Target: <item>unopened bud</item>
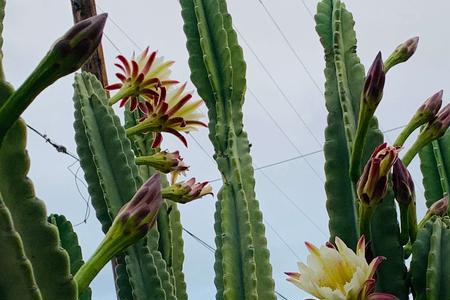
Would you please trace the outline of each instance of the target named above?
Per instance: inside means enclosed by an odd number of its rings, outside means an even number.
[[[376,57],[369,70],[366,77],[363,90],[363,102],[371,111],[375,111],[376,108],[381,100],[383,94],[383,90],[385,81],[385,74],[384,69],[381,52],[379,52]]]
[[[162,203],[161,188],[161,180],[159,174],[155,174],[146,182],[142,186],[131,200],[120,209],[109,231],[110,231],[112,236],[117,239],[123,239],[127,243],[121,242],[127,246],[128,246],[135,242],[144,236],[153,225]]]
[[[108,261],[128,247],[135,243],[147,234],[150,229],[154,226],[156,218],[163,201],[161,195],[161,180],[159,174],[155,174],[146,182],[142,186],[136,193],[134,197],[120,209],[105,237],[92,256],[78,271],[75,275],[75,281],[77,282],[78,292],[80,294],[87,288],[92,280]]]
[[[88,18],[77,23],[70,29],[58,40],[55,43],[50,50],[49,53],[54,55],[56,68],[64,75],[71,73],[79,69],[97,48],[100,43],[102,37],[103,31],[107,17],[106,13]]]
[[[411,176],[409,172],[400,159],[397,159],[393,166],[393,178],[392,176],[394,194],[397,201],[400,205],[407,206],[413,201],[414,201],[415,197],[414,184]]]
[[[398,46],[385,62],[384,66],[385,68],[385,72],[388,72],[389,69],[396,65],[400,63],[406,62],[415,52],[419,41],[419,37],[413,37]]]
[[[448,205],[449,201],[448,196],[445,196],[445,197],[437,201],[431,205],[428,211],[431,215],[442,216],[446,215],[448,211]]]
[[[194,177],[188,180],[170,185],[172,186],[167,187],[162,190],[162,195],[164,199],[168,199],[176,202],[184,204],[200,198],[208,194],[213,195],[212,191],[212,187],[207,182],[196,182]]]
[[[442,103],[442,96],[445,91],[441,90],[435,94],[427,99],[419,108],[415,114],[411,123],[414,122],[416,128],[426,123],[431,122],[435,119],[441,107]]]
[[[396,147],[388,146],[385,142],[376,148],[369,159],[357,184],[357,193],[360,201],[364,204],[373,206],[379,204],[386,194],[388,183],[388,178],[391,168],[398,158],[399,149]]]
[[[420,134],[419,137],[425,139],[428,143],[443,136],[449,127],[450,125],[450,104],[448,104],[439,111],[434,120],[430,122]]]

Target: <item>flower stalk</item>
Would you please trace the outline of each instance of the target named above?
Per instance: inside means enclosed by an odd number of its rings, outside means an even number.
[[[376,109],[382,98],[385,79],[385,75],[381,52],[379,52],[371,66],[368,72],[365,82],[361,98],[361,103],[358,120],[358,124],[355,138],[352,149],[350,167],[350,175],[354,183],[358,180],[360,173],[360,166],[366,137],[369,126]]]

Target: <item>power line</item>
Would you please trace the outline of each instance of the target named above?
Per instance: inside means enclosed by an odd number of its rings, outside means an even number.
[[[308,6],[307,5],[305,1],[306,0],[300,0],[297,2],[301,2],[301,3],[311,17],[314,18],[314,16],[312,12]]]
[[[325,183],[323,179],[308,160],[306,158],[302,152],[292,140],[277,121],[270,113],[255,94],[253,92],[251,89],[248,89],[249,92],[264,111],[268,116],[274,124],[280,131],[289,142],[305,161],[310,169],[311,169],[318,179],[323,183]]]
[[[310,134],[315,140],[318,145],[322,147],[322,143],[320,141],[308,125],[304,119],[295,107],[290,99],[283,90],[278,82],[271,73],[265,65],[263,61],[249,43],[242,33],[238,30],[236,26],[233,26],[241,39],[256,59],[259,64],[270,79],[284,100],[293,111],[297,117]]]
[[[273,24],[276,28],[291,51],[294,55],[296,59],[302,67],[314,85],[321,96],[323,96],[323,92],[307,67],[294,48],[276,20],[266,6],[262,0],[257,0],[261,5]]]

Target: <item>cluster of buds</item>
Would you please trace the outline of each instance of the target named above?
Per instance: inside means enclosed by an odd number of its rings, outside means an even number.
[[[179,151],[171,152],[165,151],[161,151],[152,155],[136,157],[135,161],[137,165],[148,165],[154,168],[159,171],[167,174],[173,172],[179,173],[183,173],[188,170],[188,166],[184,164],[183,159],[180,155]]]
[[[285,272],[288,276],[287,280],[303,290],[320,299],[338,299],[383,300],[393,300],[397,299],[395,296],[384,293],[374,293],[375,282],[375,274],[378,267],[385,258],[380,256],[373,259],[369,264],[366,259],[365,249],[366,247],[364,236],[360,236],[355,254],[338,236],[335,240],[336,246],[330,243],[318,248],[307,242],[305,244],[310,253],[307,260],[308,264],[298,263],[299,272]]]
[[[164,199],[168,199],[178,203],[184,204],[200,198],[206,195],[213,195],[212,188],[207,181],[203,182],[196,182],[195,178],[191,178],[191,179],[177,183],[162,189],[162,194]]]
[[[450,103],[441,109],[443,91],[441,90],[432,96],[421,106],[407,126],[402,132],[397,140],[404,142],[409,134],[416,128],[422,124],[426,124],[414,143],[403,158],[403,162],[408,165],[417,153],[425,146],[431,142],[443,136],[446,132],[450,125]],[[409,127],[413,126],[413,128]]]
[[[203,100],[191,101],[192,93],[185,93],[186,84],[176,87],[178,81],[169,79],[170,72],[170,66],[175,62],[171,61],[165,61],[162,57],[158,58],[155,51],[150,53],[148,47],[143,53],[136,58],[132,57],[131,60],[127,60],[123,55],[118,56],[119,63],[114,64],[122,71],[116,74],[120,82],[107,86],[106,90],[119,90],[116,94],[111,97],[108,104],[112,105],[120,101],[120,106],[122,107],[129,103],[129,111],[140,110],[142,117],[137,125],[127,130],[127,135],[153,133],[153,142],[152,147],[159,147],[162,141],[162,132],[170,133],[174,135],[182,141],[187,147],[186,139],[181,132],[188,132],[195,129],[199,126],[207,127],[204,122],[198,121],[203,115],[196,111],[202,104]]]

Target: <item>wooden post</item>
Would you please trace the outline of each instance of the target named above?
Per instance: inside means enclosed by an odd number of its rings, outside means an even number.
[[[108,82],[105,64],[103,52],[102,43],[100,43],[98,47],[86,63],[82,66],[82,70],[93,74],[97,77],[104,87],[108,85]],[[97,15],[96,8],[95,0],[70,0],[72,8],[74,23],[77,23],[83,20],[92,16]],[[116,257],[111,260],[113,272],[114,280],[115,283],[117,275],[115,271],[117,263]],[[110,92],[106,91],[108,96]]]
[[[107,76],[104,59],[102,44],[100,43],[97,49],[86,63],[83,65],[82,70],[94,74],[101,82],[103,86],[107,86],[108,84]],[[76,23],[92,16],[97,15],[96,8],[95,0],[71,0],[72,11],[73,13],[74,23]]]

